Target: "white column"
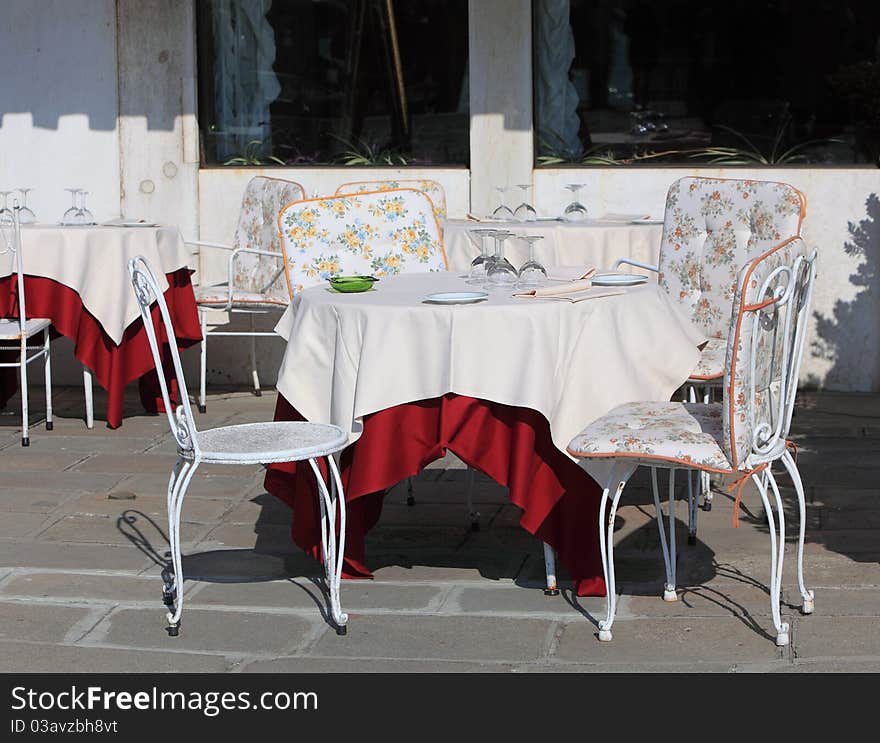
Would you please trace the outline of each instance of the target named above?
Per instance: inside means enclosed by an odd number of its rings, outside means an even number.
[[[532,29],[531,0],[472,0],[469,4],[469,52],[471,187],[471,211],[477,215],[490,213],[498,203],[494,186],[531,182],[534,156],[532,125]]]

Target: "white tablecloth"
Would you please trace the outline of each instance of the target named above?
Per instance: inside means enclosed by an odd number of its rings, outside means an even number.
[[[122,340],[125,328],[141,315],[132,289],[127,265],[130,258],[143,254],[153,270],[162,291],[167,290],[166,274],[185,267],[195,267],[177,227],[69,227],[34,225],[22,227],[22,249],[24,274],[53,279],[78,293],[85,307],[98,321],[109,337],[118,345]],[[13,272],[12,254],[0,255],[0,277],[8,276]]]
[[[610,269],[618,258],[627,257],[654,265],[657,264],[663,225],[634,225],[626,223],[597,221],[593,220],[577,223],[555,222],[495,222],[479,223],[468,220],[446,220],[443,225],[444,243],[451,271],[462,272],[467,271],[478,250],[469,237],[468,232],[473,229],[486,228],[509,230],[517,235],[532,234],[545,236],[536,246],[536,255],[544,265],[569,266],[591,266],[601,269]],[[512,237],[505,241],[505,254],[516,268],[528,259],[528,246],[523,240]]]
[[[705,340],[654,283],[628,289],[625,294],[575,303],[520,298],[493,294],[481,304],[448,306],[421,303],[429,292],[473,290],[454,274],[412,274],[382,279],[371,292],[348,295],[330,292],[324,285],[308,289],[295,298],[275,328],[288,342],[278,377],[278,390],[307,420],[334,423],[350,433],[351,442],[360,437],[363,416],[404,403],[455,393],[539,411],[548,420],[554,443],[563,453],[570,440],[587,424],[620,403],[644,400],[665,400],[689,377],[699,358],[697,344]]]

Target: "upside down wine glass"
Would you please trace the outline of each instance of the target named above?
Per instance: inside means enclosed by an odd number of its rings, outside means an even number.
[[[12,225],[14,222],[14,217],[12,212],[8,205],[8,195],[13,192],[0,190],[0,197],[2,197],[2,206],[0,206],[0,224],[5,225]]]
[[[492,257],[489,251],[489,241],[497,231],[493,229],[483,228],[468,231],[468,235],[480,252],[478,256],[472,261],[466,283],[471,284],[482,284],[486,281],[487,275],[487,270],[492,261]]]
[[[521,266],[518,276],[519,284],[522,287],[534,288],[546,282],[548,275],[546,269],[536,258],[535,251],[536,245],[540,240],[544,239],[544,235],[525,235],[520,238],[528,243],[528,249],[529,257],[528,261]]]
[[[569,184],[564,187],[572,193],[572,202],[564,209],[564,218],[568,221],[581,221],[587,219],[587,210],[585,206],[580,203],[579,196],[580,191],[584,186],[584,184]]]
[[[20,188],[17,190],[21,193],[22,199],[19,214],[20,224],[32,224],[36,222],[36,216],[33,210],[28,207],[27,202],[27,194],[34,189],[31,188]]]
[[[500,204],[493,212],[492,216],[497,219],[502,220],[512,220],[514,217],[514,212],[506,205],[506,194],[510,188],[506,186],[496,186],[496,190],[499,192]]]
[[[514,217],[520,221],[527,222],[535,221],[537,217],[536,209],[529,203],[528,194],[531,184],[521,184],[516,186],[523,191],[522,203],[518,206],[514,212]]]
[[[487,270],[486,288],[500,290],[515,288],[518,278],[517,271],[505,257],[503,253],[504,242],[507,238],[512,237],[514,233],[498,229],[493,236],[495,240],[495,253]]]
[[[66,188],[65,190],[71,193],[72,205],[63,214],[61,222],[62,225],[75,225],[81,223],[81,211],[77,204],[77,195],[80,189],[76,188]]]
[[[86,207],[85,201],[90,192],[89,192],[79,188],[80,200],[80,213],[81,223],[87,225],[95,224],[95,220],[93,215]]]

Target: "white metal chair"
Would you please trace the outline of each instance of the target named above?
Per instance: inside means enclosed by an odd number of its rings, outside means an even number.
[[[167,504],[172,566],[163,573],[163,600],[170,610],[167,615],[169,635],[178,636],[183,605],[183,574],[180,541],[180,517],[183,500],[192,477],[201,463],[254,465],[271,463],[308,461],[316,478],[319,492],[323,557],[330,612],[338,634],[346,634],[347,616],[342,610],[339,595],[345,543],[346,513],[343,489],[334,455],[347,445],[347,435],[334,425],[306,422],[271,422],[234,425],[198,431],[192,414],[179,355],[175,344],[170,344],[173,366],[180,393],[181,403],[173,414],[163,367],[162,357],[150,307],[156,301],[159,310],[157,324],[163,325],[168,337],[174,337],[169,313],[162,293],[145,259],[139,256],[129,261],[129,271],[158,375],[168,420],[177,444],[178,459],[171,474],[168,487]],[[326,458],[330,476],[329,492],[317,463],[320,458]],[[339,532],[337,537],[337,508]]]
[[[789,643],[789,626],[781,620],[779,604],[785,541],[784,507],[771,467],[780,461],[792,479],[797,495],[800,515],[797,576],[805,615],[814,611],[814,594],[804,586],[803,555],[805,529],[805,498],[802,482],[787,440],[791,422],[815,276],[815,253],[808,255],[804,242],[795,236],[745,264],[738,275],[730,323],[724,375],[724,399],[722,405],[669,402],[645,402],[622,405],[589,425],[569,443],[568,452],[609,472],[600,505],[599,518],[600,543],[607,594],[607,616],[599,625],[599,640],[609,641],[616,610],[616,593],[613,544],[615,515],[625,484],[639,465],[651,467],[654,499],[666,572],[663,600],[676,601],[675,472],[680,469],[688,472],[689,520],[695,530],[696,500],[691,475],[695,472],[709,472],[732,479],[731,490],[735,492],[734,521],[736,525],[742,488],[751,480],[757,486],[768,522],[771,544],[770,599],[777,646]],[[656,469],[669,469],[669,548],[660,507]],[[776,509],[775,519],[768,492],[772,491]]]
[[[44,358],[44,369],[46,404],[46,430],[53,430],[51,374],[50,333],[51,320],[44,318],[27,318],[23,261],[20,225],[20,207],[16,201],[12,209],[13,217],[11,226],[8,222],[0,222],[4,245],[0,245],[0,254],[12,253],[17,280],[18,318],[0,319],[0,351],[18,351],[19,357],[16,361],[0,363],[0,368],[18,368],[20,372],[20,388],[22,412],[22,446],[29,446],[29,418],[27,365],[40,358]],[[42,334],[42,341],[37,345],[29,344],[30,339]]]
[[[284,205],[302,199],[305,193],[303,187],[295,182],[259,176],[249,180],[243,196],[233,245],[201,241],[186,241],[189,246],[229,251],[226,281],[221,284],[195,287],[196,300],[199,307],[202,333],[200,374],[199,411],[206,412],[207,337],[250,337],[250,352],[254,395],[262,395],[257,367],[256,337],[279,337],[272,331],[256,331],[255,316],[283,310],[289,303],[291,296],[287,288],[276,218]],[[208,314],[212,310],[248,316],[251,328],[247,331],[227,331],[209,330]]]
[[[658,273],[658,283],[705,334],[706,340],[697,366],[689,378],[686,393],[690,402],[696,403],[698,387],[703,389],[703,403],[709,403],[723,379],[729,312],[739,268],[784,240],[800,235],[806,208],[806,196],[789,184],[763,181],[692,177],[688,176],[675,181],[668,190],[658,265],[650,265],[628,258],[620,258],[614,268],[627,264]],[[702,473],[701,482],[705,510],[710,510],[712,497],[708,474]]]
[[[446,220],[447,213],[447,204],[445,191],[442,185],[437,181],[425,179],[405,179],[401,180],[384,180],[347,182],[340,185],[336,191],[336,195],[354,195],[365,192],[392,190],[402,188],[409,188],[418,190],[426,194],[431,201],[438,221]]]

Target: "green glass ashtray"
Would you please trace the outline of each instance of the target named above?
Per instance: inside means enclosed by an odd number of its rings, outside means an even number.
[[[339,276],[330,278],[329,283],[334,290],[344,293],[355,293],[369,291],[375,282],[380,279],[372,276],[354,275],[356,276]]]

